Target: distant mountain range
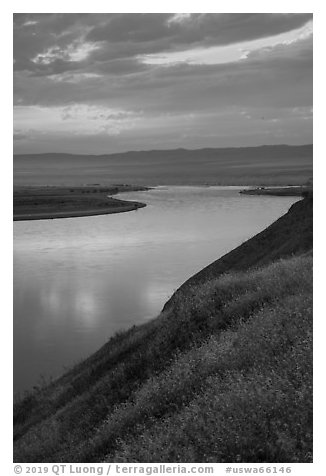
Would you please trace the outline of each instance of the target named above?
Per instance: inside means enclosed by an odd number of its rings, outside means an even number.
[[[163,150],[137,151],[104,155],[79,155],[60,153],[14,155],[13,165],[14,169],[14,185],[57,185],[70,184],[77,185],[98,183],[102,185],[126,183],[148,185],[215,185],[274,185],[301,184],[312,178],[313,160],[313,144],[299,146],[277,145],[253,147],[227,148],[209,148],[190,150],[185,149]]]

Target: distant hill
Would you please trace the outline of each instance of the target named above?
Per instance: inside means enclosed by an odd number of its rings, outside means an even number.
[[[15,155],[13,160],[15,185],[61,185],[66,184],[81,185],[87,183],[99,183],[103,185],[126,183],[146,185],[200,184],[233,185],[273,185],[302,184],[312,177],[313,146],[310,144],[301,146],[275,145],[271,146],[230,148],[210,148],[191,150],[182,149],[164,150],[138,151],[106,155],[41,154]]]

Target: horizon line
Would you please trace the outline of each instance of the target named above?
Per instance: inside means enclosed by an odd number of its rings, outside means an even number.
[[[176,148],[162,149],[149,149],[133,150],[129,150],[122,152],[114,152],[99,154],[91,154],[93,153],[85,154],[80,153],[60,152],[55,152],[19,153],[13,154],[13,156],[40,155],[51,155],[90,156],[94,156],[98,157],[112,155],[119,155],[131,153],[159,152],[178,151],[189,151],[212,150],[239,149],[254,149],[268,147],[302,147],[313,146],[313,142],[309,143],[301,144],[298,145],[290,144],[267,144],[252,146],[241,146],[219,147],[207,147],[193,148],[195,149],[180,147]]]

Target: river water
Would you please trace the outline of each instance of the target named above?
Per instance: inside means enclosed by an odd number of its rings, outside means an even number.
[[[132,212],[89,217],[19,222],[14,222],[14,391],[21,392],[40,382],[41,378],[55,377],[96,350],[118,331],[146,321],[156,316],[172,293],[188,278],[199,270],[263,229],[287,211],[296,198],[240,195],[237,187],[173,187],[156,187],[149,191],[124,194],[120,198],[146,202],[148,207]]]

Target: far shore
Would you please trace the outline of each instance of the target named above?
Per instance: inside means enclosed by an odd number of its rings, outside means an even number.
[[[103,187],[97,184],[89,184],[91,185],[75,186],[14,186],[14,192],[13,221],[35,220],[78,217],[119,213],[134,211],[147,205],[145,203],[121,200],[111,197],[117,193],[148,190],[147,187],[127,185],[123,184]]]
[[[105,186],[98,184],[86,184],[78,186],[69,185],[56,186],[50,185],[14,186],[13,221],[37,220],[67,218],[120,213],[134,211],[147,205],[144,203],[118,199],[111,196],[124,192],[145,191],[150,189],[150,187],[124,184]],[[310,190],[311,186],[266,187],[247,188],[240,190],[240,194],[253,195],[296,196],[302,196]]]
[[[299,186],[277,187],[260,187],[254,188],[244,189],[240,191],[241,194],[250,195],[259,195],[282,196],[304,196],[304,194],[309,194],[312,190],[312,186]]]

